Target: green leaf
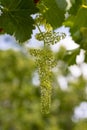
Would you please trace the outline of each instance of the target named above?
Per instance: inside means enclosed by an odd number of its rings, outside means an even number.
[[[1,0],[1,5],[4,7],[0,10],[2,10],[2,15],[0,17],[0,27],[3,28],[4,32],[4,33],[8,33],[9,34],[14,35],[19,42],[24,42],[30,38],[31,36],[32,31],[34,28],[33,23],[34,25],[34,20],[32,19],[31,14],[35,14],[37,11],[37,9],[34,4],[33,0]]]
[[[65,13],[66,7],[67,5],[66,0],[60,0],[62,1],[58,0],[41,0],[41,1],[38,6],[39,6],[40,9],[43,14],[44,18],[48,21],[47,22],[51,24],[54,29],[55,29],[60,26],[61,26],[65,18]],[[43,12],[42,10],[43,8]]]
[[[87,27],[87,7],[83,5],[79,10],[76,16],[76,17],[75,21],[74,26],[77,26],[79,28],[83,27]]]
[[[87,10],[86,6],[82,6],[79,10],[75,18],[73,26],[71,29],[71,33],[73,37],[73,39],[81,45],[82,46],[81,43],[82,45],[82,43],[81,42],[83,38],[84,40],[84,32],[85,30],[83,29],[87,28]],[[85,49],[87,48],[84,48],[84,45],[83,46],[83,49]],[[84,44],[86,43],[84,41],[83,45]],[[79,41],[80,42],[78,42],[78,41]]]
[[[64,22],[64,26],[65,25],[70,27],[70,31],[73,39],[75,42],[79,44],[82,49],[87,50],[87,6],[85,5],[80,5],[80,7],[75,15],[72,15],[68,17],[68,19]]]
[[[72,6],[69,11],[70,14],[75,15],[78,11],[78,10],[82,4],[82,0],[70,0]]]

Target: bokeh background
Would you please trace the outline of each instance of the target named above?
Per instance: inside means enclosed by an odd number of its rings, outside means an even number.
[[[15,43],[14,47],[13,41],[9,41],[11,40],[7,35],[3,38],[7,38],[5,43],[8,47],[9,42],[13,44],[11,48],[11,46],[6,50],[7,49],[0,50],[0,130],[87,130],[87,73],[84,73],[82,69],[84,66],[86,71],[87,64],[82,61],[78,63],[73,66],[71,66],[71,69],[67,69],[67,67],[66,62],[62,61],[62,56],[61,49],[57,52],[56,50],[56,52],[60,59],[56,68],[54,68],[53,73],[54,71],[53,81],[53,85],[52,102],[50,114],[44,115],[41,113],[40,102],[40,89],[39,84],[40,84],[36,66],[34,60],[26,50]],[[12,49],[13,46],[14,49]]]

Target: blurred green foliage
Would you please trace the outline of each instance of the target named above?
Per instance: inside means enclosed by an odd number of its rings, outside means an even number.
[[[74,81],[76,82],[68,82],[68,90],[65,91],[60,88],[54,77],[53,88],[52,103],[51,110],[50,114],[46,115],[43,115],[40,110],[40,91],[39,86],[34,86],[32,81],[33,75],[33,74],[36,70],[36,68],[32,59],[30,56],[25,56],[23,53],[15,51],[9,50],[7,51],[0,51],[0,130],[86,130],[87,128],[87,119],[79,120],[76,122],[73,120],[74,108],[78,105],[83,101],[87,101],[87,97],[85,92],[86,84],[86,80],[81,76]],[[67,74],[68,76],[68,71]]]

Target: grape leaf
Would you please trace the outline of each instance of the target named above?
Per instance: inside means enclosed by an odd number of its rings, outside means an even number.
[[[0,28],[3,28],[5,34],[6,33],[12,35],[14,35],[18,41],[22,43],[29,39],[31,36],[32,31],[34,28],[33,23],[34,25],[34,20],[32,19],[31,14],[35,14],[38,11],[33,1],[34,0],[0,0],[0,3],[2,7],[1,9],[2,13],[0,17]]]
[[[82,48],[86,50],[86,45],[85,44],[87,43],[86,36],[85,37],[84,32],[87,32],[87,28],[86,30],[87,26],[87,8],[84,6],[80,7],[80,8],[76,16],[75,17],[74,23],[71,29],[71,33],[74,40],[78,43],[79,43]]]
[[[41,11],[41,12],[46,20],[47,20],[47,22],[51,24],[54,29],[55,29],[60,26],[62,26],[62,24],[65,18],[65,13],[67,5],[67,4],[66,0],[41,0],[39,3],[40,6],[39,7]],[[43,11],[42,13],[42,8],[44,8]]]
[[[82,0],[70,0],[72,6],[69,11],[70,14],[75,15],[78,11],[78,10],[82,4]]]
[[[87,27],[87,6],[85,9],[85,6],[82,6],[79,10],[76,16],[74,26],[77,26],[79,28],[83,27]],[[83,14],[84,14],[84,15],[83,16]]]
[[[72,28],[75,22],[76,17],[79,10],[82,4],[82,0],[76,1],[78,0],[70,0],[71,4],[71,7],[68,11],[69,15],[67,19],[65,20],[63,24],[66,26],[70,27],[71,28]]]
[[[74,14],[69,16],[68,19],[64,22],[64,26],[65,25],[70,27],[70,31],[73,39],[75,42],[79,44],[82,49],[87,50],[86,47],[87,49],[87,6],[82,4],[83,5],[80,5],[75,15],[75,13],[75,12],[72,13],[74,13]],[[74,6],[73,4],[73,12],[76,7],[75,5],[75,8],[74,7]],[[80,2],[79,4],[81,4]]]
[[[81,27],[83,28],[79,28],[81,29],[76,32],[75,33],[74,35],[73,33],[73,37],[75,40],[80,46],[80,48],[84,49],[87,53],[87,27]]]

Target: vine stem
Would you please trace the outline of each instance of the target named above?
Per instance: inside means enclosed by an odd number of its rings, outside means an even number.
[[[43,34],[38,24],[36,22],[36,25],[43,38],[44,43],[44,48],[45,46],[45,40],[44,39],[45,39]]]

